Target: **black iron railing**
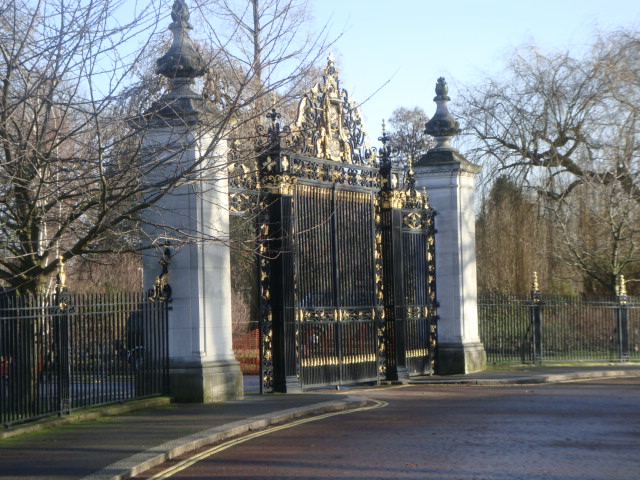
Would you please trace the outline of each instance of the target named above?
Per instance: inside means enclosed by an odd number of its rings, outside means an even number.
[[[480,337],[485,347],[488,363],[510,362],[581,361],[617,361],[640,360],[640,297],[625,297],[622,302],[619,297],[588,299],[576,296],[538,295],[494,295],[479,295],[478,304]]]
[[[167,393],[167,304],[161,301],[151,302],[144,294],[84,295],[72,294],[45,296],[17,296],[8,291],[0,295],[0,422],[5,425],[53,414],[63,414],[75,409],[112,403]]]

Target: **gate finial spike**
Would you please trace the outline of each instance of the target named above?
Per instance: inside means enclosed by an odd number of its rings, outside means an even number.
[[[390,138],[387,134],[386,129],[386,124],[384,118],[382,121],[382,134],[378,139],[383,145],[383,149],[385,149],[390,140]]]
[[[415,195],[415,186],[416,184],[414,176],[413,165],[413,157],[409,154],[407,161],[407,171],[405,183],[406,183],[406,188],[411,192],[414,197]]]
[[[387,181],[387,186],[390,186],[391,164],[391,157],[394,156],[395,151],[391,145],[391,137],[387,134],[386,129],[386,124],[384,118],[382,121],[382,135],[378,139],[382,144],[378,151],[381,164],[381,172],[385,172],[383,174]]]
[[[61,291],[66,288],[66,274],[64,268],[64,258],[60,255],[58,258],[59,263],[58,263],[56,279],[56,287]]]
[[[619,277],[618,283],[616,287],[618,297],[625,297],[627,296],[626,283],[624,275],[621,274]]]

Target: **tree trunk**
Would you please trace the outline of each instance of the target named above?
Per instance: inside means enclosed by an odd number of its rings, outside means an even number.
[[[253,12],[253,43],[254,51],[253,66],[257,83],[258,85],[262,85],[262,68],[261,59],[262,55],[261,46],[261,30],[258,0],[252,0]]]

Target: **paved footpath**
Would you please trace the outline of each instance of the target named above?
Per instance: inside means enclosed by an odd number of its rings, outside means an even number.
[[[173,457],[234,436],[274,424],[287,422],[303,416],[359,407],[368,402],[365,398],[349,395],[349,387],[341,390],[321,390],[311,393],[283,395],[259,395],[251,391],[256,389],[249,382],[245,399],[204,405],[196,404],[169,404],[165,398],[142,404],[147,408],[133,411],[110,411],[105,417],[83,419],[81,415],[76,416],[80,421],[59,425],[54,422],[44,422],[38,425],[38,430],[30,433],[23,426],[2,431],[3,436],[14,435],[0,440],[0,479],[75,479],[106,480],[127,478]],[[640,376],[640,365],[614,365],[579,367],[534,367],[512,370],[491,370],[463,376],[423,377],[412,379],[410,383],[438,384],[467,383],[486,385],[515,384],[530,384],[623,376]],[[120,409],[128,410],[130,406],[126,405]]]

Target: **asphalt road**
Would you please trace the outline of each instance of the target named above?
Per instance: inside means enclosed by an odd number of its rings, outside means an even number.
[[[247,441],[205,449],[197,454],[200,458],[189,463],[173,462],[146,474],[144,479],[156,474],[157,478],[188,479],[220,478],[237,479],[306,479],[327,478],[350,479],[463,479],[533,480],[537,479],[568,480],[625,480],[640,479],[640,379],[629,378],[534,386],[510,386],[420,385],[352,392],[376,401],[371,409],[317,419],[260,435]]]

